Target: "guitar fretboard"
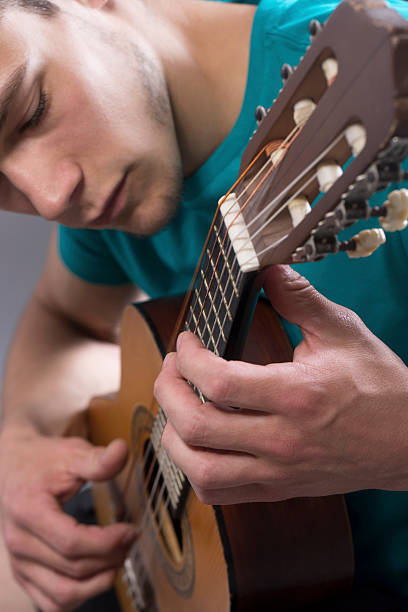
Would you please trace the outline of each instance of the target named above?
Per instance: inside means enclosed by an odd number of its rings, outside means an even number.
[[[219,356],[231,359],[239,356],[241,345],[245,337],[242,329],[248,326],[256,299],[255,282],[257,273],[242,272],[229,237],[222,215],[218,211],[187,311],[183,329],[197,335],[205,347]],[[188,480],[172,461],[160,445],[160,441],[166,422],[166,416],[160,407],[152,432],[152,440],[161,469],[173,513],[179,515],[189,487]],[[199,389],[194,389],[204,403],[205,398]]]

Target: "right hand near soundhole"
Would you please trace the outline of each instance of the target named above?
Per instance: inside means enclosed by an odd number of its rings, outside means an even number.
[[[88,480],[103,481],[112,478],[123,468],[127,455],[126,444],[121,440],[115,440],[106,448],[93,446],[82,438],[61,438],[45,437],[26,430],[6,431],[0,436],[0,496],[2,529],[13,573],[18,582],[28,593],[36,605],[44,612],[64,612],[73,610],[85,601],[111,587],[117,570],[123,562],[135,537],[133,528],[127,524],[114,524],[104,527],[79,524],[75,519],[63,512],[62,504],[75,494]]]

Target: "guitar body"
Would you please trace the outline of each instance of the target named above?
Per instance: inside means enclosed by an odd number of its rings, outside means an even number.
[[[131,550],[118,579],[117,588],[123,612],[252,612],[293,610],[325,599],[351,586],[353,570],[353,549],[343,496],[211,507],[200,503],[183,475],[159,445],[167,417],[153,398],[153,386],[174,330],[187,329],[198,336],[206,347],[227,360],[241,356],[244,361],[263,364],[292,360],[291,349],[278,320],[266,301],[259,301],[247,336],[246,331],[251,318],[260,271],[272,264],[319,261],[330,253],[345,251],[352,257],[367,256],[385,240],[384,230],[365,230],[348,241],[341,238],[342,231],[358,221],[377,216],[386,231],[402,230],[408,223],[408,190],[394,191],[382,207],[370,206],[369,197],[405,176],[400,164],[408,155],[408,81],[407,77],[408,23],[379,0],[344,0],[323,27],[312,23],[313,42],[296,69],[286,70],[285,86],[270,109],[257,108],[258,127],[244,152],[239,179],[219,203],[185,305],[175,298],[149,302],[126,309],[122,329],[122,381],[117,395],[93,400],[89,412],[91,440],[103,446],[119,436],[126,440],[132,453],[127,467],[116,481],[94,487],[96,510],[102,525],[119,520],[132,520],[141,535]]]
[[[352,579],[353,557],[350,531],[343,498],[339,496],[293,500],[276,503],[255,503],[232,506],[213,507],[202,504],[190,489],[180,517],[172,517],[163,503],[158,505],[160,529],[148,503],[152,490],[148,448],[151,429],[158,408],[153,397],[153,384],[160,370],[164,351],[169,341],[182,302],[177,297],[128,307],[124,316],[122,331],[122,380],[118,395],[93,399],[89,411],[91,439],[95,444],[105,445],[117,437],[125,438],[131,450],[131,458],[127,467],[115,482],[94,486],[94,499],[100,524],[107,524],[124,516],[143,528],[133,555],[134,563],[139,569],[139,585],[143,592],[144,606],[137,605],[120,571],[117,581],[117,591],[123,612],[142,610],[165,612],[208,612],[286,610],[321,599],[349,587]],[[261,364],[291,360],[291,349],[279,321],[265,300],[258,303],[243,352],[243,360]]]

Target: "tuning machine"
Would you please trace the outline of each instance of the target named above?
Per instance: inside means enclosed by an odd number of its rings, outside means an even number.
[[[323,26],[317,19],[314,19],[310,21],[308,30],[312,41],[316,37],[318,33],[322,30]]]
[[[264,107],[260,105],[256,107],[255,114],[255,118],[257,122],[258,127],[259,127],[264,119],[267,115],[267,109]]]
[[[408,138],[393,137],[389,146],[381,152],[379,153],[376,163],[378,175],[378,181],[377,190],[382,190],[388,187],[393,182],[400,182],[408,180],[408,172],[403,170],[401,166],[402,162],[408,157]]]
[[[399,190],[395,190],[388,194],[388,198],[381,208],[380,223],[385,231],[400,231],[406,228],[408,223],[408,189],[403,188]]]
[[[282,65],[281,72],[281,76],[283,84],[286,85],[287,82],[290,77],[293,73],[294,69],[290,64],[286,63]]]
[[[350,258],[358,258],[370,256],[378,247],[385,243],[386,239],[383,229],[378,228],[368,229],[362,231],[351,239],[347,241],[339,241],[336,234],[321,236],[312,235],[304,245],[296,250],[292,257],[292,263],[301,263],[321,260],[329,254],[335,254],[341,251],[345,251]]]

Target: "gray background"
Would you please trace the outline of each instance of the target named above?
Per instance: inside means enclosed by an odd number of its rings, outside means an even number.
[[[18,319],[40,273],[45,256],[52,224],[38,218],[21,215],[0,211],[0,294],[1,298],[0,315],[0,375],[2,381],[4,369],[6,353]]]

